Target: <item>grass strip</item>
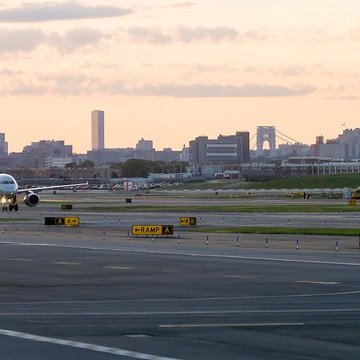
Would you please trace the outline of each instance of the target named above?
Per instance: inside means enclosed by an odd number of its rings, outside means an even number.
[[[18,222],[22,221],[20,222],[27,221],[34,221],[34,219],[24,218],[0,218],[0,223],[5,222]]]
[[[211,233],[228,233],[257,234],[270,234],[301,235],[317,235],[350,236],[360,236],[360,229],[354,228],[302,228],[280,227],[239,227],[225,228],[208,227],[204,228],[192,228],[188,230],[192,232]]]
[[[181,212],[188,213],[205,212],[210,213],[214,212],[227,213],[323,213],[330,212],[328,213],[341,212],[356,212],[360,211],[359,206],[352,206],[337,204],[331,205],[323,204],[295,205],[297,204],[283,205],[235,205],[225,206],[221,205],[201,206],[161,206],[163,205],[155,206],[135,206],[131,205],[127,206],[91,206],[77,209],[76,210],[102,212]]]

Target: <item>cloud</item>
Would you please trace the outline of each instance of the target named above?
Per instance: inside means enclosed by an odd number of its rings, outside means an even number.
[[[247,31],[242,35],[242,39],[246,40],[250,40],[261,41],[266,40],[267,36],[264,34],[259,32],[259,31],[249,30],[251,31]]]
[[[56,33],[47,34],[40,30],[26,28],[17,30],[0,29],[0,53],[7,53],[30,52],[35,50],[40,44],[47,44],[56,48],[62,51],[70,51],[89,45],[95,44],[105,38],[105,34],[98,30],[90,28],[74,28],[63,35]]]
[[[90,28],[76,28],[71,30],[70,30],[62,36],[56,33],[52,33],[49,37],[49,40],[52,45],[62,50],[71,51],[84,46],[95,44],[104,38],[105,38],[105,34],[99,30]]]
[[[359,100],[360,98],[359,96],[354,96],[348,95],[350,96],[346,96],[338,97],[337,100],[351,100],[349,101]]]
[[[308,69],[302,66],[293,65],[286,67],[272,70],[272,71],[275,75],[286,76],[284,77],[293,76],[300,76],[304,75],[308,73]]]
[[[0,53],[22,52],[26,52],[34,50],[39,45],[47,40],[46,35],[42,31],[38,30],[30,29],[10,30],[4,29],[0,29]]]
[[[133,39],[156,44],[165,44],[179,42],[186,43],[190,43],[204,41],[216,42],[229,41],[235,42],[238,41],[264,41],[268,36],[257,31],[247,31],[243,33],[238,32],[236,29],[224,26],[214,27],[197,27],[179,26],[175,29],[166,32],[160,28],[156,27],[147,27],[133,26],[124,31]]]
[[[0,91],[0,93],[15,96],[39,96],[44,95],[46,94],[48,90],[46,86],[32,84],[32,83],[26,84],[28,83],[17,83],[19,84],[14,84],[10,90],[5,90]]]
[[[254,66],[246,66],[244,69],[245,72],[254,72],[258,71],[258,68]]]
[[[18,70],[14,70],[7,68],[3,68],[1,69],[0,70],[0,75],[6,76],[10,76],[19,75],[23,74],[23,72]]]
[[[11,81],[7,83],[2,81],[2,86],[0,89],[0,94],[12,96],[20,95],[29,96],[38,96],[52,94],[64,96],[71,96],[88,95],[102,92],[99,83],[101,83],[100,79],[88,76],[83,74],[76,75],[66,74],[50,74],[52,75],[35,74],[30,77],[21,76],[13,77]]]
[[[45,21],[64,20],[87,19],[102,18],[123,16],[133,13],[131,9],[113,6],[86,6],[74,1],[67,1],[69,2],[59,3],[51,2],[38,4],[34,3],[25,3],[19,7],[2,10],[0,10],[0,22],[36,22]]]
[[[54,83],[50,91],[51,92],[56,94],[65,95],[89,95],[95,91],[92,88],[93,85],[98,83],[98,79],[94,79],[84,75],[79,75],[75,76],[71,75],[59,75],[52,79]]]
[[[172,42],[173,40],[171,37],[163,33],[160,29],[156,28],[142,27],[135,26],[128,29],[127,32],[132,38],[135,38],[139,40],[157,44],[166,44]]]
[[[75,75],[67,73],[61,74],[50,75],[41,79],[42,83],[47,86],[47,93],[64,96],[70,96],[91,95],[96,94],[119,95],[126,95],[127,93],[126,89],[121,81],[108,82],[104,81],[100,78],[83,74]]]
[[[217,27],[213,28],[199,27],[192,27],[180,26],[177,30],[178,35],[183,42],[189,42],[203,40],[210,40],[215,42],[225,40],[236,40],[240,37],[238,31],[232,28],[228,27]]]
[[[5,96],[39,96],[44,95],[48,93],[48,86],[37,79],[33,80],[20,75],[24,75],[19,71],[10,76],[9,77],[10,73],[1,73],[0,95]]]
[[[153,96],[191,97],[281,97],[304,96],[316,91],[317,88],[313,86],[303,86],[299,85],[294,87],[289,87],[278,85],[249,84],[241,86],[225,85],[212,84],[212,85],[195,84],[189,85],[183,85],[163,84],[161,85],[149,85],[131,90],[131,93],[138,95]]]
[[[11,76],[7,69],[3,69],[4,73],[0,75],[2,78],[0,84],[0,93],[10,95],[21,94],[28,95],[56,94],[65,96],[69,96],[100,94],[134,96],[150,96],[184,98],[232,98],[236,97],[240,98],[245,97],[292,97],[309,95],[318,89],[314,86],[306,85],[295,85],[291,87],[280,85],[257,84],[233,85],[207,84],[172,84],[168,83],[160,84],[145,84],[141,86],[130,85],[119,78],[109,81],[97,76],[89,75],[86,72],[75,74],[69,72],[49,73],[41,73],[26,74],[19,72]]]

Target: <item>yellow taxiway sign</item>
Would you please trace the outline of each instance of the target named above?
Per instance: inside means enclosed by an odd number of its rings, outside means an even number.
[[[196,221],[196,217],[180,217],[179,220],[179,225],[182,226],[195,226],[197,222]]]
[[[173,225],[132,225],[132,234],[133,236],[154,235],[173,235]]]

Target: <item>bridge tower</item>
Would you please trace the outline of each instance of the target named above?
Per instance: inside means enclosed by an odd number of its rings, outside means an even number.
[[[263,152],[264,142],[268,141],[270,152],[270,156],[276,156],[276,131],[274,126],[258,126],[257,129],[257,156],[262,156]]]

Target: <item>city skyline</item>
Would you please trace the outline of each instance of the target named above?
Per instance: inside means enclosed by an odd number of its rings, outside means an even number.
[[[158,148],[170,147],[180,149],[197,136],[204,135],[214,138],[220,134],[232,134],[238,131],[249,131],[253,137],[257,126],[274,126],[298,141],[308,144],[315,142],[315,136],[322,135],[328,139],[336,137],[346,128],[358,128],[358,102],[360,95],[358,65],[360,58],[358,47],[360,39],[360,4],[354,0],[319,0],[315,3],[309,0],[290,4],[288,0],[255,0],[250,3],[236,0],[226,0],[216,5],[208,0],[180,1],[125,1],[106,0],[76,1],[39,1],[26,2],[17,0],[10,4],[0,3],[0,36],[1,50],[0,71],[3,121],[1,131],[6,134],[10,152],[20,151],[25,144],[43,139],[62,139],[74,145],[74,152],[81,153],[91,149],[89,119],[89,111],[99,107],[106,112],[106,147],[113,148],[133,146],[139,138],[152,139]]]
[[[262,153],[263,150],[279,149],[283,146],[290,146],[303,145],[310,148],[311,145],[316,145],[320,140],[322,144],[333,143],[338,143],[339,139],[345,134],[350,132],[359,132],[360,128],[350,129],[345,129],[342,133],[328,139],[322,135],[318,136],[311,143],[297,143],[289,136],[278,131],[275,126],[257,126],[257,131],[260,128],[274,128],[275,144],[272,144],[270,139],[266,135],[261,141],[261,145],[257,145],[257,138],[262,136],[262,129],[253,135],[251,141],[249,135],[249,150],[255,153],[259,153],[259,147]],[[135,144],[131,144],[125,147],[114,147],[116,148],[107,147],[102,136],[100,136],[101,147],[93,147],[95,139],[100,140],[97,136],[93,137],[97,130],[97,126],[95,133],[93,132],[94,126],[94,113],[98,112],[102,113],[102,118],[101,127],[103,131],[105,127],[104,116],[104,111],[95,110],[91,112],[91,121],[90,125],[91,131],[91,144],[90,148],[85,150],[84,154],[103,150],[128,149],[132,149],[150,151],[152,150],[157,151],[169,149],[176,151],[180,151],[184,149],[184,147],[177,149],[165,144],[163,148],[153,146],[153,139],[145,139],[142,137],[137,140]],[[50,142],[62,142],[68,146],[74,147],[74,144],[68,143],[64,139],[54,138],[49,138],[47,139],[39,139],[35,141],[30,141],[21,147],[20,152],[25,150],[28,147],[34,144]],[[217,136],[212,138],[205,134],[197,135],[192,139],[189,140],[185,145],[186,149],[190,147],[193,141],[204,137],[210,140],[217,140],[214,138],[225,137],[230,137],[235,135],[222,133]],[[0,133],[2,141],[6,144],[6,150],[9,154],[18,152],[13,152],[7,151],[8,147],[8,142],[5,142],[6,134],[4,133]],[[74,151],[73,154],[81,154],[81,153]],[[251,135],[246,129],[243,133],[248,133]]]

